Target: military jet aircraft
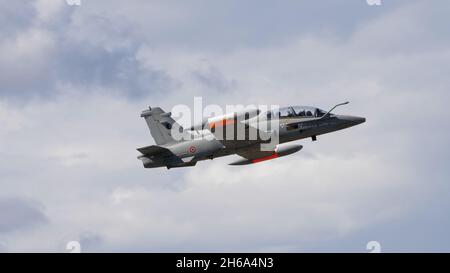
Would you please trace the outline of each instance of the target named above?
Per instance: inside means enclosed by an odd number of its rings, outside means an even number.
[[[201,124],[195,125],[188,129],[183,129],[171,116],[171,112],[165,112],[159,107],[149,108],[140,114],[145,119],[152,135],[157,145],[148,146],[136,149],[142,154],[138,156],[145,168],[165,167],[168,169],[172,168],[194,166],[199,161],[235,154],[243,158],[229,164],[232,165],[242,165],[251,164],[273,159],[294,153],[302,149],[302,145],[295,144],[291,145],[282,143],[308,138],[316,142],[317,136],[354,126],[365,122],[365,118],[355,116],[331,114],[336,107],[349,103],[345,102],[334,106],[327,112],[315,107],[305,106],[290,106],[274,110],[262,111],[258,109],[251,111],[237,112],[222,116],[205,119]],[[271,149],[261,149],[262,145],[269,143],[277,133],[277,144]],[[246,137],[242,138],[237,137],[237,132],[243,132]],[[227,131],[234,131],[231,138],[225,136]],[[184,137],[181,138],[172,136],[175,132]],[[249,138],[252,131],[256,137]]]

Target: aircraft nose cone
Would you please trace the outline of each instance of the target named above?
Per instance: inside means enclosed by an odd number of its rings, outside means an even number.
[[[357,125],[365,122],[367,120],[363,117],[353,116],[341,116],[342,121],[343,120],[351,126]]]
[[[356,125],[359,124],[363,123],[367,120],[363,117],[360,117],[352,116],[350,120],[350,121]]]

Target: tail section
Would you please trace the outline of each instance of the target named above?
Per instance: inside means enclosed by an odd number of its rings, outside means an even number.
[[[171,112],[165,112],[159,107],[155,107],[153,108],[149,107],[149,109],[145,110],[141,113],[141,117],[144,117],[146,121],[149,128],[151,134],[155,141],[157,145],[161,145],[169,143],[178,142],[173,138],[171,134],[172,129],[177,129],[178,127],[179,132],[183,132],[183,128],[173,119],[171,117]]]

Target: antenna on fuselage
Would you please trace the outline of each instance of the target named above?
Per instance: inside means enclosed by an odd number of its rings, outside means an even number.
[[[326,117],[330,115],[331,111],[332,111],[336,108],[340,106],[342,106],[350,103],[349,102],[348,100],[347,102],[341,103],[338,104],[331,108],[325,115],[321,117],[321,119]]]

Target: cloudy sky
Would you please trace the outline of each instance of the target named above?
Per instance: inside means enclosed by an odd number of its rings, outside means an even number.
[[[68,241],[79,240],[83,251],[143,251],[150,252],[199,251],[366,252],[367,241],[379,241],[383,251],[450,251],[450,172],[448,168],[450,129],[447,105],[450,101],[450,56],[449,1],[387,0],[380,6],[368,6],[365,0],[277,1],[254,0],[206,1],[146,1],[82,0],[81,6],[70,6],[63,0],[0,1],[0,251],[41,251],[64,252]],[[167,169],[143,169],[135,148],[153,144],[145,122],[138,115],[149,105],[169,109],[178,104],[192,105],[195,96],[202,96],[205,104],[249,104],[312,105],[326,109],[338,102],[352,101],[335,112],[367,117],[367,122],[362,125],[318,138],[317,143],[302,139],[303,151],[288,157],[244,167],[227,166],[234,158],[229,157],[199,163],[195,168]]]

